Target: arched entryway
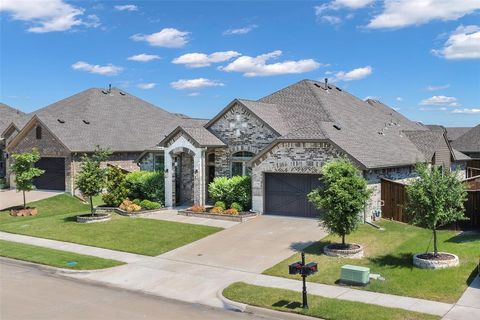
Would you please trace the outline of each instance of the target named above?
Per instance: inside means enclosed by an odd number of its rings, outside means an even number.
[[[182,147],[172,149],[169,153],[172,159],[173,165],[173,180],[172,178],[173,204],[176,206],[183,206],[192,205],[194,202],[194,181],[195,177],[194,160],[195,154],[192,150]]]

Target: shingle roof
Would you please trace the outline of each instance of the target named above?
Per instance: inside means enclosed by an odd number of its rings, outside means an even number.
[[[281,135],[286,134],[289,132],[288,128],[284,122],[282,117],[280,114],[276,104],[264,103],[262,102],[243,99],[238,99],[239,102],[252,112],[258,117],[264,121],[276,131]]]
[[[169,133],[158,145],[162,147],[165,146],[166,142],[175,137],[177,133],[182,132],[186,133],[186,135],[193,139],[195,144],[199,147],[216,147],[225,146],[227,145],[216,136],[203,126],[208,122],[204,119],[203,123],[199,122],[195,123],[190,123],[191,126],[186,125],[184,126],[179,126],[174,130]]]
[[[440,144],[444,138],[444,130],[414,130],[410,131],[406,130],[404,133],[412,142],[416,146],[418,150],[420,150],[427,160],[431,160],[433,157]]]
[[[470,160],[472,159],[468,156],[457,150],[453,148],[452,147],[452,151],[454,155],[456,161],[463,161]]]
[[[462,152],[480,152],[480,124],[469,130],[468,131],[456,139],[452,142],[452,146],[456,149]]]
[[[401,131],[406,130],[429,130],[428,128],[418,123],[411,121],[379,101],[374,100],[364,101],[333,85],[329,85],[326,91],[324,83],[308,80],[303,80],[263,98],[259,102],[275,104],[279,114],[288,133],[282,135],[281,139],[329,139],[353,157],[367,168],[375,168],[408,165],[425,160],[424,156],[410,140]]]
[[[21,118],[25,115],[22,111],[15,109],[3,103],[0,103],[0,134],[13,122],[14,122]]]
[[[205,124],[205,120],[194,119],[179,117],[130,94],[113,87],[110,92],[97,88],[91,88],[38,110],[29,115],[31,119],[34,113],[56,136],[66,146],[73,152],[93,151],[97,145],[117,152],[122,151],[142,151],[156,145],[167,134],[180,125],[196,126]]]
[[[434,130],[439,130],[441,129],[446,131],[447,133],[447,137],[450,142],[455,140],[465,133],[471,129],[473,128],[469,127],[444,127],[440,125],[426,125],[429,129]]]

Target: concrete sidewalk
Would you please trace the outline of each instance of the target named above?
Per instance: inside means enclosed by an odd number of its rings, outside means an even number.
[[[477,276],[467,289],[459,300],[454,306],[446,315],[443,319],[446,320],[476,320],[480,319],[480,276]]]
[[[72,252],[80,254],[89,255],[107,259],[111,259],[128,263],[135,262],[149,257],[146,256],[130,253],[106,249],[83,245],[60,241],[15,234],[4,232],[0,232],[0,240],[3,240],[33,245],[54,249]]]

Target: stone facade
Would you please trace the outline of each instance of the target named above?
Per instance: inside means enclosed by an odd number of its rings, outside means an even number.
[[[162,158],[162,163],[159,163],[158,160],[156,162],[155,158],[160,157],[164,158],[163,157],[163,151],[160,151],[156,152],[151,152],[145,153],[139,161],[138,160],[138,165],[142,171],[163,171],[163,167],[164,165],[163,160]],[[161,166],[161,170],[160,170],[159,166]]]
[[[230,176],[231,172],[231,163],[230,158],[235,152],[246,151],[257,154],[279,136],[273,131],[247,109],[238,104],[233,106],[215,122],[208,129],[227,144],[228,148],[217,148],[215,151],[216,176]]]
[[[257,212],[263,213],[264,207],[264,172],[318,174],[322,165],[329,160],[337,159],[345,154],[329,143],[325,142],[281,142],[275,146],[254,162],[252,169],[252,209]]]

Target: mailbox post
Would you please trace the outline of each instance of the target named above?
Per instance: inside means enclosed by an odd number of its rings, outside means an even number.
[[[303,299],[302,308],[308,308],[308,302],[306,284],[306,277],[317,272],[318,271],[318,267],[317,263],[312,262],[307,264],[305,262],[305,254],[303,251],[301,254],[301,261],[296,262],[290,265],[289,266],[289,274],[300,274],[302,277],[303,286],[302,289],[302,301]]]

